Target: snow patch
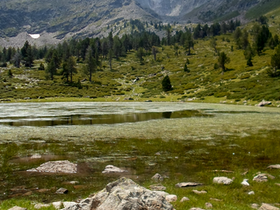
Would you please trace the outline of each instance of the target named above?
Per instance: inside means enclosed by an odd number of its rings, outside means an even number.
[[[40,34],[28,34],[31,38],[36,39],[38,39],[40,36]]]

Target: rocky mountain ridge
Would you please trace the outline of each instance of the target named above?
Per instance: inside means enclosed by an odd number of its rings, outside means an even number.
[[[15,42],[22,42],[22,39],[17,36],[30,38],[25,34],[44,34],[45,40],[38,42],[38,45],[53,44],[64,38],[75,37],[83,37],[87,36],[92,37],[100,37],[105,36],[111,31],[114,24],[121,21],[125,22],[131,19],[138,19],[144,22],[167,22],[171,23],[175,22],[186,23],[190,23],[205,22],[210,23],[214,21],[228,20],[234,18],[244,19],[244,14],[251,8],[257,5],[273,2],[278,0],[176,0],[106,0],[102,1],[96,0],[26,0],[22,1],[18,0],[0,0],[0,38],[1,36],[0,46],[18,46]]]

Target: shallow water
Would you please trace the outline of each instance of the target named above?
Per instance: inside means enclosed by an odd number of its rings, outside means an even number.
[[[174,182],[187,181],[208,182],[209,178],[204,176],[203,172],[217,169],[242,171],[253,170],[264,170],[270,164],[280,163],[279,153],[280,149],[280,109],[243,106],[212,104],[182,103],[21,103],[17,104],[0,104],[0,149],[1,153],[0,158],[1,169],[0,178],[0,199],[4,200],[13,197],[27,197],[31,199],[40,199],[44,202],[62,199],[74,200],[101,189],[110,181],[114,180],[121,176],[127,176],[140,183],[145,183],[154,174],[159,172],[170,177]],[[25,171],[49,160],[60,160],[66,159],[79,164],[79,173],[70,175],[64,174],[47,174],[29,173]],[[101,173],[105,166],[111,164],[129,170],[126,174],[105,175]],[[65,187],[71,192],[67,195],[55,195],[55,188]],[[31,160],[30,156],[36,154],[43,155],[40,159]],[[74,117],[76,123],[67,123],[70,116]],[[69,181],[79,181],[78,185],[68,185]],[[49,189],[44,193],[40,193],[38,189]]]

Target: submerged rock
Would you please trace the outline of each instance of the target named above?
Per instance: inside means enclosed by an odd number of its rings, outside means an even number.
[[[178,183],[174,186],[181,188],[190,187],[194,187],[204,185],[202,183],[190,182],[181,182],[183,183]]]
[[[44,163],[41,165],[39,167],[27,170],[29,172],[54,173],[77,173],[77,164],[71,163],[70,161],[66,160],[62,161],[51,161]]]
[[[137,184],[131,180],[126,178],[122,178],[114,182],[109,183],[106,187],[91,198],[87,198],[79,203],[64,209],[65,210],[92,210],[90,209],[99,210],[121,210],[125,209],[136,210],[144,209],[161,210],[173,210],[173,206],[167,202],[165,198]]]
[[[123,170],[115,166],[111,165],[107,165],[104,170],[104,171],[101,172],[104,173],[123,173],[128,171],[124,170]]]
[[[216,177],[213,179],[213,183],[221,184],[228,185],[232,183],[234,181],[232,179],[225,177]]]

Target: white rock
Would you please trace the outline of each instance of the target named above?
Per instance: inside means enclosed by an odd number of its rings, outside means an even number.
[[[64,208],[68,208],[77,204],[76,202],[63,202],[63,204]]]
[[[123,173],[128,171],[124,170],[123,170],[119,168],[112,165],[107,165],[104,170],[104,171],[101,172],[104,173]]]
[[[244,179],[241,184],[244,186],[250,186],[249,182],[248,184],[248,179]]]
[[[207,191],[201,190],[202,191],[194,190],[192,191],[196,194],[207,194]]]
[[[187,197],[184,197],[179,201],[182,202],[188,201],[191,200]]]
[[[190,210],[204,210],[204,209],[193,207],[195,208],[191,208]]]
[[[205,207],[208,209],[213,208],[213,205],[211,203],[207,202],[206,204],[205,202]]]
[[[63,205],[61,201],[57,201],[59,202],[53,202],[52,205],[53,205],[55,209],[60,209],[62,205]]]
[[[39,204],[35,204],[34,207],[36,209],[40,209],[44,207],[49,207],[52,205],[50,204],[45,204],[37,203]]]
[[[158,173],[156,173],[151,179],[155,181],[163,181],[164,180],[163,176]]]
[[[278,210],[280,209],[276,207],[269,204],[263,203],[261,207],[260,206],[259,210]]]
[[[276,165],[271,165],[266,168],[273,169],[280,169],[280,164],[274,164]]]
[[[221,184],[228,185],[232,183],[234,181],[232,179],[225,177],[216,177],[213,179],[213,183]]]
[[[38,167],[34,169],[35,168],[27,170],[29,172],[36,172],[53,173],[77,173],[77,164],[71,163],[70,161],[66,160],[62,161],[51,161],[44,163]]]
[[[177,200],[177,196],[175,195],[168,195],[164,198],[168,201],[166,202],[176,202]]]
[[[267,182],[268,180],[268,179],[266,175],[267,174],[260,174],[256,175],[253,179],[253,181],[260,182]]]
[[[28,210],[26,208],[18,207],[19,206],[15,206],[9,209],[7,210]]]
[[[254,191],[250,191],[249,193],[248,191],[248,195],[254,195],[255,194]]]
[[[35,154],[30,157],[32,159],[38,159],[42,158],[42,156],[38,154]]]
[[[259,205],[255,203],[251,204],[251,207],[255,209],[258,209],[259,207]]]

